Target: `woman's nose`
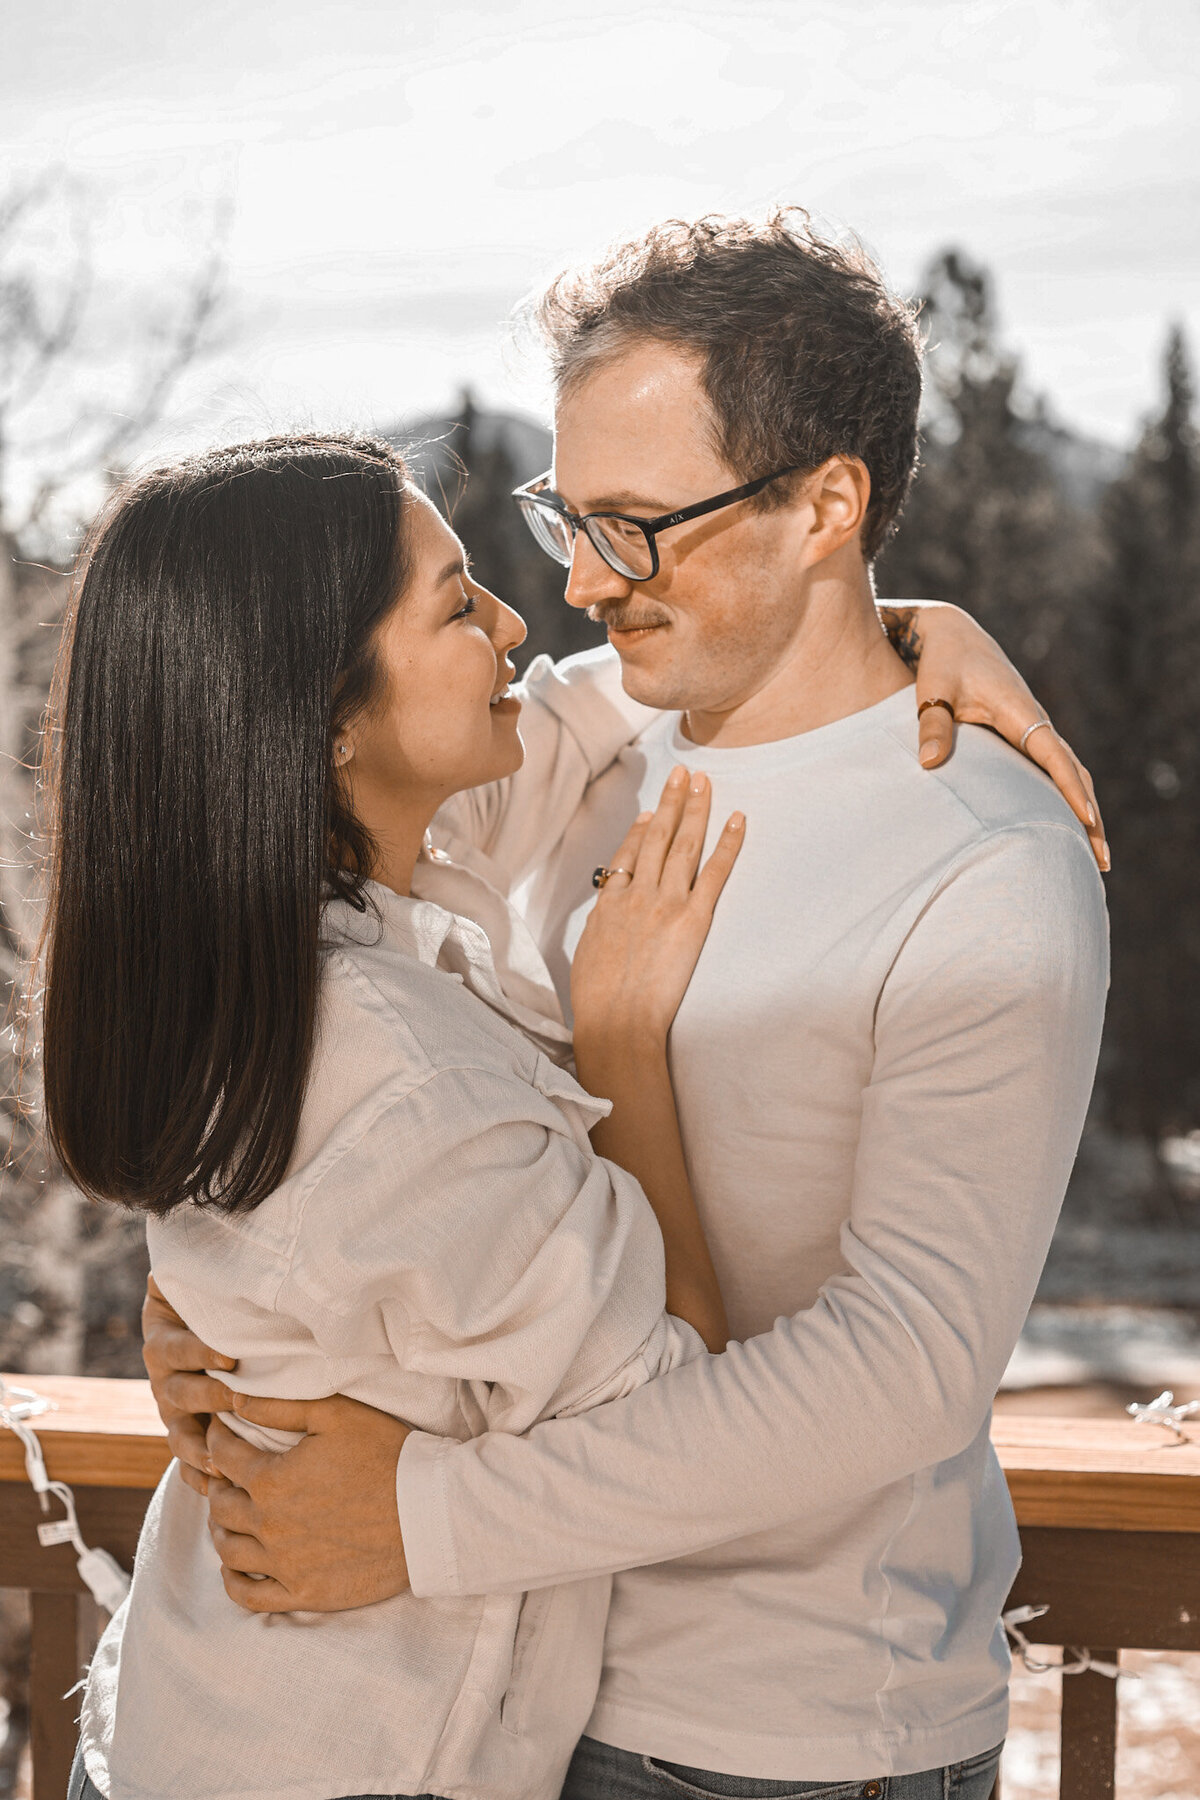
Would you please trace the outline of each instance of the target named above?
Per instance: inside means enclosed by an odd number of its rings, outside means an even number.
[[[497,615],[493,638],[498,653],[503,656],[523,643],[527,636],[527,627],[522,616],[504,602],[496,599]]]

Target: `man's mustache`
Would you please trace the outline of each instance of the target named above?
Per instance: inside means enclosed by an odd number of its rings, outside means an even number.
[[[669,622],[665,616],[649,614],[641,615],[631,612],[616,611],[600,606],[592,606],[587,609],[587,615],[593,622],[603,624],[608,630],[625,631],[653,628]]]

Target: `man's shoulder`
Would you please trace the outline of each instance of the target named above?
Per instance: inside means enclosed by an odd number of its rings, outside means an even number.
[[[953,755],[937,770],[924,770],[917,757],[918,735],[915,717],[896,711],[881,722],[888,753],[874,760],[880,779],[875,798],[875,849],[883,842],[891,879],[902,900],[897,913],[919,937],[939,937],[956,927],[974,941],[985,935],[1014,947],[1020,919],[1029,919],[1047,945],[1064,933],[1107,942],[1104,889],[1087,834],[1055,786],[1039,767],[990,730],[968,724],[957,727]]]
[[[1006,832],[1058,826],[1075,835],[1090,853],[1086,833],[1049,777],[1033,762],[988,728],[964,724],[956,728],[954,750],[949,760],[932,772],[921,767],[917,756],[918,734],[915,719],[892,717],[884,727],[898,752],[895,775],[904,783],[918,812],[956,815],[964,844]]]

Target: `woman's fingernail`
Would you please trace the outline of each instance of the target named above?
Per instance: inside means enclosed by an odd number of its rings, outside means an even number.
[[[939,754],[939,748],[937,744],[931,741],[921,745],[919,752],[919,760],[923,766],[928,767],[937,761]]]
[[[1111,857],[1108,843],[1105,840],[1102,845],[1101,852],[1105,871],[1111,870]]]
[[[1098,820],[1095,808],[1089,803],[1086,808],[1086,815],[1089,823],[1093,828],[1097,826]]]
[[[728,823],[730,830],[739,831],[743,829],[745,825],[745,815],[740,812],[735,812],[730,817]]]
[[[708,785],[708,777],[702,772],[697,772],[692,777],[690,784],[690,791],[694,794],[699,794],[705,791]]]
[[[668,778],[667,786],[676,789],[684,785],[687,780],[688,773],[685,767],[676,766],[671,772]]]
[[[639,813],[635,822],[636,824],[641,825],[648,823],[653,817],[652,811],[644,811]]]

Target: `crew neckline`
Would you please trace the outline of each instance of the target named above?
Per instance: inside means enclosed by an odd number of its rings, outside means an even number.
[[[804,732],[751,745],[733,746],[699,745],[682,733],[682,713],[671,715],[668,740],[671,752],[681,764],[713,771],[719,764],[722,769],[757,768],[780,764],[791,766],[821,759],[842,749],[846,744],[873,731],[888,728],[906,719],[915,723],[914,684],[910,683],[876,703]]]

